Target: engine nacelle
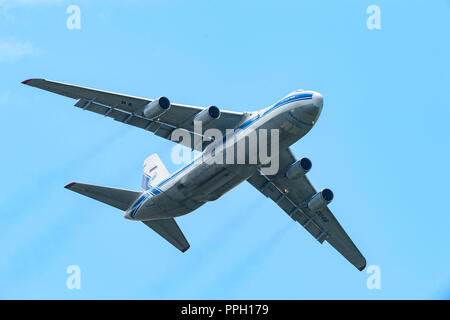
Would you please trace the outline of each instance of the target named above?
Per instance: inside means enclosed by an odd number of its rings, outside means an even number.
[[[168,110],[171,106],[171,104],[168,98],[164,97],[159,97],[161,98],[156,99],[150,103],[144,108],[143,113],[146,118],[152,119],[157,117]]]
[[[210,107],[206,108],[200,112],[194,117],[193,121],[199,121],[204,125],[205,125],[211,121],[214,120],[218,119],[220,117],[221,113],[219,108],[215,106],[208,106]]]
[[[296,179],[306,174],[311,169],[312,165],[312,163],[309,159],[305,157],[300,160],[297,161],[290,166],[286,172],[286,177],[291,180]]]
[[[333,193],[330,189],[323,189],[323,190],[317,193],[313,196],[312,196],[307,205],[310,210],[313,211],[317,211],[323,207],[327,205],[332,201],[334,196]]]

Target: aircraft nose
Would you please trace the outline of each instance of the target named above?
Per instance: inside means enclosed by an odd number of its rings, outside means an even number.
[[[312,99],[313,105],[321,109],[323,105],[323,96],[319,93],[315,92],[313,95]]]
[[[323,104],[323,98],[321,94],[314,91],[311,102],[302,106],[299,111],[300,111],[300,117],[304,122],[309,123],[314,125],[321,112]]]

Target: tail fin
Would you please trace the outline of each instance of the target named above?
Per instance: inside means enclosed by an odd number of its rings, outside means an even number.
[[[157,154],[153,154],[147,158],[144,162],[144,169],[142,183],[142,190],[148,190],[151,186],[155,186],[170,176],[168,171]]]
[[[130,207],[141,194],[141,192],[119,189],[86,184],[72,182],[64,187],[78,193],[99,201],[119,209],[125,211]]]

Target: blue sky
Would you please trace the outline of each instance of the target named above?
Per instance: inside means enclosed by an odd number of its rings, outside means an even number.
[[[450,298],[450,276],[448,187],[449,169],[450,1],[246,1],[104,1],[0,0],[0,94],[2,151],[0,161],[0,298],[57,299],[131,298],[136,299],[239,299],[243,298],[268,299],[387,299]],[[75,108],[72,100],[19,84],[32,76],[151,98],[165,95],[175,102],[203,106],[214,104],[228,110],[256,110],[267,106],[299,87],[321,92],[325,98],[322,116],[311,132],[292,147],[296,157],[309,157],[314,164],[309,176],[317,188],[330,187],[336,195],[330,208],[366,257],[369,264],[381,267],[381,291],[366,288],[367,272],[359,272],[327,244],[320,245],[275,205],[245,182],[221,198],[178,220],[192,247],[183,255],[142,224],[123,219],[120,211],[63,189],[64,184],[75,181],[139,190],[143,160],[152,153],[158,153],[171,172],[177,168],[170,160],[171,143],[146,132]],[[81,269],[81,290],[66,289],[66,267],[77,264]],[[67,7],[73,3],[81,7],[81,30],[66,29]],[[381,8],[381,30],[368,30],[366,8],[373,3]]]

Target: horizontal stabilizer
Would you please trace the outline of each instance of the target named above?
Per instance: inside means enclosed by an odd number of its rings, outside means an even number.
[[[155,220],[143,221],[144,225],[145,224],[161,236],[178,249],[183,252],[189,249],[190,246],[176,222],[172,217],[168,219]]]
[[[109,205],[119,209],[125,211],[130,207],[141,194],[141,192],[106,187],[86,184],[78,183],[73,182],[65,186],[65,188]]]

